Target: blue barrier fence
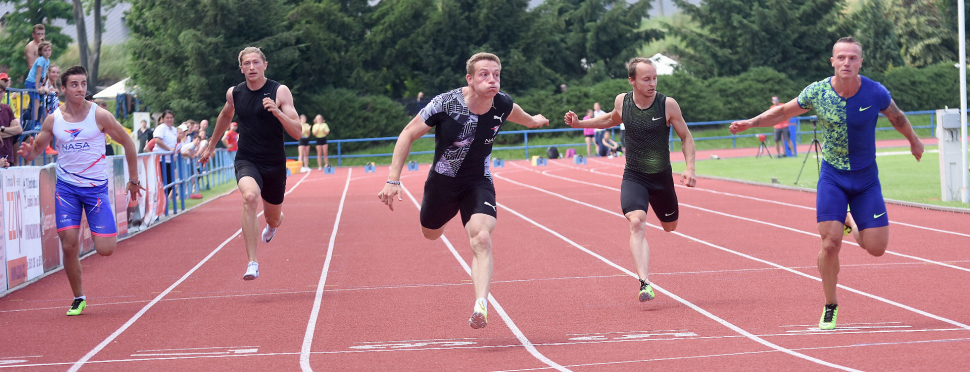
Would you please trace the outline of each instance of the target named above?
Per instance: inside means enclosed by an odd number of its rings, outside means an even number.
[[[559,129],[545,129],[502,131],[498,135],[523,135],[522,145],[514,146],[493,147],[493,150],[525,150],[526,158],[529,158],[529,149],[544,148],[552,146],[563,147],[585,146],[585,142],[556,144],[529,145],[529,135],[563,132],[579,132],[583,129],[567,128]],[[348,154],[342,154],[342,144],[349,143],[388,141],[396,141],[398,137],[378,137],[376,138],[348,139],[334,139],[328,140],[328,144],[336,144],[336,155],[331,155],[330,158],[336,158],[338,166],[342,165],[342,160],[348,158],[391,157],[394,153]],[[797,123],[796,138],[792,139],[797,143],[801,143],[801,135],[813,135],[811,127],[803,128],[803,122],[812,122],[817,120],[817,116],[796,117]],[[718,136],[694,137],[694,141],[730,139],[732,143],[732,148],[737,148],[737,139],[756,137],[759,133],[742,134]],[[905,112],[906,116],[925,115],[930,115],[930,125],[913,126],[914,129],[930,129],[931,133],[935,131],[935,110]],[[689,128],[730,124],[733,120],[719,121],[693,122],[687,123]],[[668,141],[672,150],[674,144],[682,140],[672,130]],[[412,151],[410,155],[427,154],[433,154],[435,151]],[[893,127],[876,127],[877,131],[895,130]],[[284,143],[288,145],[298,145],[298,141]],[[433,135],[426,135],[420,138],[433,138]],[[615,132],[619,127],[613,127],[610,131]],[[296,157],[289,157],[289,159],[296,159]]]

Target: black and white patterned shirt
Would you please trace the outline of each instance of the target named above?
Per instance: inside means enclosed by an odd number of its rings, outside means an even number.
[[[482,115],[476,115],[469,111],[462,93],[462,87],[434,97],[418,114],[428,126],[436,127],[435,138],[436,145],[433,166],[433,171],[444,176],[455,177],[491,177],[489,166],[493,142],[513,108],[513,101],[507,93],[500,92],[494,97],[492,106],[488,112]]]

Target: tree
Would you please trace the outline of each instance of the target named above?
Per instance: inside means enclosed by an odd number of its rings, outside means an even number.
[[[297,35],[289,29],[286,17],[293,6],[279,1],[223,0],[194,0],[172,1],[134,0],[126,21],[131,33],[128,49],[131,53],[129,69],[135,84],[139,86],[143,101],[155,110],[172,108],[179,117],[199,119],[215,117],[225,102],[226,89],[244,80],[239,71],[238,52],[248,46],[261,47],[268,60],[267,76],[284,84],[296,83],[293,72],[295,65],[310,63],[312,56],[301,56],[297,44]],[[294,95],[300,94],[294,89]]]
[[[70,41],[70,37],[61,33],[61,28],[53,25],[53,20],[64,19],[71,23],[71,8],[68,3],[57,0],[26,1],[22,0],[0,0],[1,3],[14,3],[14,10],[5,17],[6,21],[0,39],[0,64],[9,68],[8,74],[12,81],[22,81],[29,71],[24,53],[25,46],[32,39],[31,35],[35,24],[44,24],[46,28],[46,40],[52,41],[52,60],[63,53]]]
[[[937,63],[957,60],[957,34],[950,29],[941,7],[934,0],[893,0],[893,5],[890,12],[890,19],[895,25],[901,47],[901,51],[904,59],[909,66],[922,67]]]
[[[904,65],[899,43],[894,24],[888,18],[888,13],[882,0],[866,0],[859,11],[850,16],[850,23],[856,27],[855,36],[862,45],[864,62],[862,69],[863,73],[882,72],[893,66],[899,67]]]
[[[80,63],[88,71],[88,92],[94,94],[98,82],[103,26],[103,20],[101,14],[102,6],[109,10],[117,5],[121,0],[107,0],[102,3],[102,0],[72,0],[73,19],[77,30],[77,41],[79,49],[80,59]],[[89,45],[86,26],[85,15],[93,12],[93,16],[94,26],[93,30],[94,34],[93,45]]]
[[[691,4],[684,0],[673,0],[679,7],[702,27],[701,31],[693,31],[685,27],[672,28],[670,33],[682,37],[688,48],[673,47],[674,53],[681,56],[681,62],[687,71],[704,77],[737,75],[753,67],[769,67],[790,76],[799,75],[813,77],[822,77],[830,72],[826,56],[843,31],[840,27],[845,0],[708,0],[699,6]]]

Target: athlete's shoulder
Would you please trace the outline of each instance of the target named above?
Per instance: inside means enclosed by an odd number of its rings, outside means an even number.
[[[449,103],[461,99],[463,101],[462,88],[456,88],[456,89],[439,94],[432,98],[429,102],[419,113],[422,117],[423,120],[427,121],[430,116],[439,113],[444,112],[448,106],[453,106],[448,104]]]
[[[494,98],[493,103],[496,108],[502,111],[511,112],[514,104],[512,97],[508,94],[500,91]]]

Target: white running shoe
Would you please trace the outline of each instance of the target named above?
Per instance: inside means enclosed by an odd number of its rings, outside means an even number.
[[[476,329],[484,328],[487,324],[487,302],[483,301],[483,299],[476,300],[474,311],[469,320],[469,324],[471,328]]]
[[[245,275],[243,277],[244,280],[252,280],[256,279],[259,275],[258,268],[259,266],[257,262],[249,262]]]

